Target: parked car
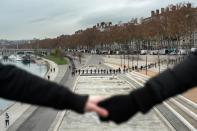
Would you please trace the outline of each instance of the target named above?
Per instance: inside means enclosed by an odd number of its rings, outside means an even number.
[[[157,52],[161,55],[165,55],[169,53],[168,49],[162,49]]]
[[[109,51],[107,50],[101,50],[100,53],[103,54],[109,54]]]
[[[151,55],[157,55],[158,54],[158,50],[150,50],[149,53]]]
[[[178,51],[176,48],[169,48],[168,50],[169,54],[174,55],[176,55]]]
[[[175,51],[168,53],[171,55],[177,55],[177,52]]]
[[[191,51],[193,53],[197,51],[197,48],[191,48],[190,52]]]
[[[140,53],[140,55],[146,55],[148,52],[148,50],[141,50]]]
[[[187,54],[187,50],[185,49],[179,49],[178,52],[179,55],[186,55]]]

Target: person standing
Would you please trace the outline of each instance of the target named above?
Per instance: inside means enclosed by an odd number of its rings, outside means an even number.
[[[5,127],[8,128],[9,127],[10,119],[9,121],[10,118],[8,113],[6,111],[5,116]]]
[[[46,76],[48,77],[48,80],[50,80],[50,75]]]

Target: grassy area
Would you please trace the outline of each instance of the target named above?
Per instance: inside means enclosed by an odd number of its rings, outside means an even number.
[[[67,64],[67,61],[63,58],[58,57],[53,55],[49,55],[44,57],[44,58],[48,59],[54,62],[59,65],[62,65]]]

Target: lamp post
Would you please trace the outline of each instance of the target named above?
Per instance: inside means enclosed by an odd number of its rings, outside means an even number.
[[[147,74],[147,54],[146,56],[146,76]]]
[[[159,72],[160,74],[160,55],[158,55],[158,62]]]
[[[134,57],[132,55],[132,67],[134,67],[133,60],[134,62]]]
[[[128,55],[128,70],[129,68],[129,53]]]
[[[124,68],[125,66],[125,52],[123,55],[124,63]]]
[[[146,60],[146,76],[147,74],[147,61],[148,49],[149,49],[148,46],[148,41],[147,43],[147,47]]]
[[[121,68],[122,66],[122,55],[120,55],[121,63]]]

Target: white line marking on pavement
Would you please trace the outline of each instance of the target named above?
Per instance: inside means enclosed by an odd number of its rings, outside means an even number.
[[[177,116],[191,131],[196,131],[196,129],[183,117],[177,112],[169,105],[165,102],[162,103]]]

